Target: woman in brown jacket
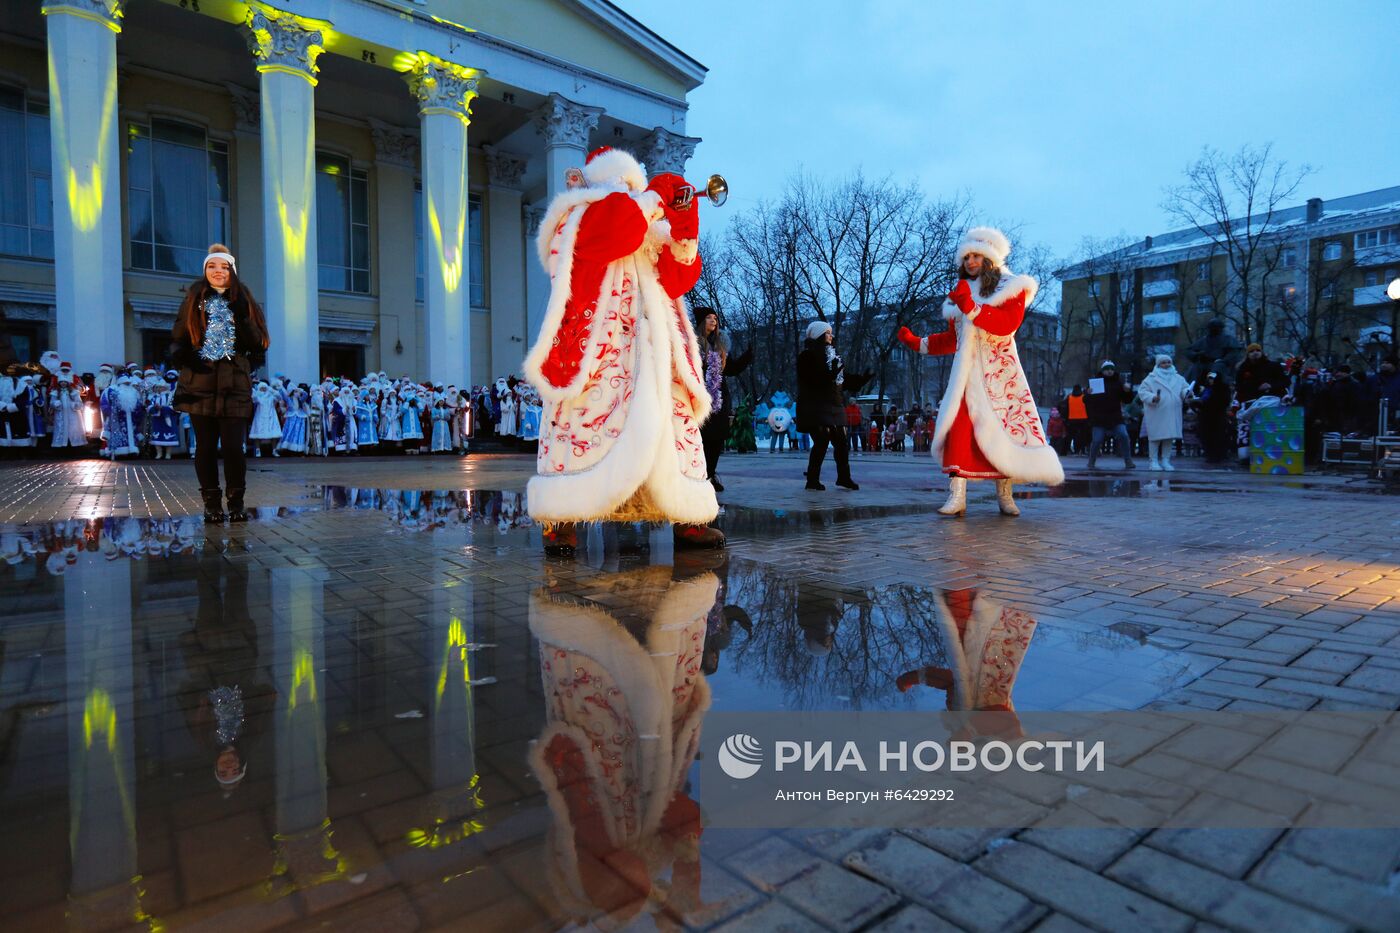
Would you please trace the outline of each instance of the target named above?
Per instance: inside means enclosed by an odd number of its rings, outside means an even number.
[[[176,409],[189,414],[196,440],[195,467],[205,508],[204,519],[207,523],[248,520],[244,505],[246,468],[245,449],[247,425],[253,411],[251,373],[263,364],[269,341],[264,314],[251,293],[237,278],[235,258],[225,245],[211,244],[202,277],[188,288],[173,329],[172,362],[181,370],[174,400]],[[218,459],[222,449],[229,515],[224,514],[218,471]]]

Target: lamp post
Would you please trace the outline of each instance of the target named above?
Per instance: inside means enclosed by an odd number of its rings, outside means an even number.
[[[1386,291],[1387,296],[1391,301],[1390,340],[1390,350],[1392,356],[1400,352],[1400,314],[1400,277],[1396,277],[1388,285]]]

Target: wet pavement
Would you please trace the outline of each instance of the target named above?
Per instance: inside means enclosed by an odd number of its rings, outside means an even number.
[[[246,525],[210,527],[176,510],[0,525],[0,893],[5,929],[310,928],[549,930],[593,922],[604,928],[868,929],[1117,929],[1131,916],[1146,928],[1185,929],[1210,921],[1233,927],[1400,929],[1400,834],[1002,830],[778,832],[706,829],[692,740],[710,710],[1091,710],[1157,708],[1392,708],[1400,704],[1400,571],[1393,500],[1301,485],[1264,500],[1262,487],[1228,480],[1076,477],[1060,491],[1027,490],[1027,517],[1011,524],[976,500],[967,520],[935,523],[936,497],[892,491],[837,500],[733,479],[720,523],[732,540],[728,552],[676,552],[668,534],[630,525],[591,530],[575,558],[546,559],[510,460],[501,485],[428,489],[331,485],[288,474]],[[980,648],[990,634],[1011,647],[989,669]]]

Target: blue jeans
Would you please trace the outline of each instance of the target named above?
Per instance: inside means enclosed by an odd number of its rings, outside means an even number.
[[[1117,444],[1117,450],[1123,457],[1125,466],[1132,465],[1132,447],[1128,434],[1126,426],[1121,423],[1111,428],[1096,426],[1092,427],[1092,439],[1089,449],[1087,465],[1089,469],[1093,467],[1105,438],[1111,433]]]

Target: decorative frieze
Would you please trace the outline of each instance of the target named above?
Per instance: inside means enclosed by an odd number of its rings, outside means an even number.
[[[53,0],[42,5],[40,10],[44,16],[59,13],[74,15],[100,23],[115,32],[120,34],[123,15],[127,0]]]
[[[305,77],[312,85],[316,84],[317,60],[324,50],[323,28],[330,24],[254,2],[250,6],[245,23],[249,47],[258,63],[258,72],[280,71]]]
[[[390,125],[376,119],[369,120],[377,162],[409,168],[417,168],[419,155],[419,142],[416,134],[401,128]]]
[[[532,116],[532,121],[545,142],[547,149],[562,146],[587,149],[590,135],[604,112],[603,108],[586,106],[567,99],[553,91],[547,100]]]
[[[488,183],[493,186],[515,189],[519,189],[529,158],[516,153],[499,150],[489,144],[482,147],[487,167]]]
[[[261,105],[259,93],[228,82],[225,86],[230,95],[232,108],[235,118],[235,131],[258,133],[261,116]]]
[[[643,140],[636,155],[651,175],[666,172],[684,174],[686,164],[700,142],[700,138],[682,136],[657,127]]]
[[[442,113],[457,117],[469,124],[471,103],[478,95],[478,83],[482,73],[477,70],[441,59],[424,52],[418,52],[414,57],[413,65],[405,76],[414,97],[418,102],[420,114]]]

